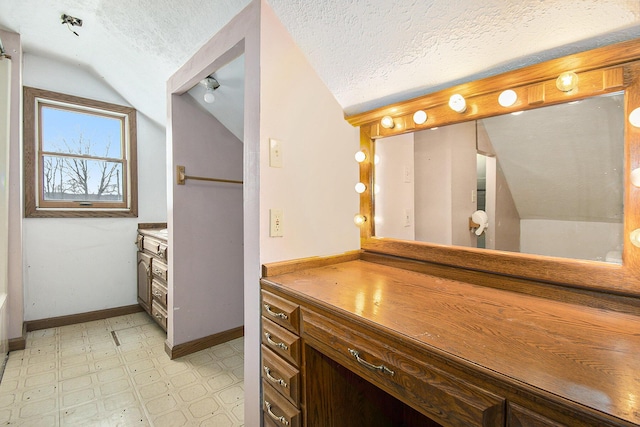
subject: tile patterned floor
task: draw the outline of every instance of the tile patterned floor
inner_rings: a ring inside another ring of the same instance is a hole
[[[243,338],[238,339],[171,361],[164,351],[165,334],[144,312],[92,322],[30,332],[28,332],[26,350],[11,352],[0,387],[0,425],[39,426],[151,426],[158,427],[203,426],[230,427],[243,426],[244,409],[243,370]]]

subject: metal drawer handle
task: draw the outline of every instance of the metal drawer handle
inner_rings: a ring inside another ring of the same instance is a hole
[[[151,293],[153,293],[153,296],[158,297],[162,297],[162,293],[159,291],[155,290]]]
[[[289,425],[289,423],[284,416],[278,416],[272,412],[271,407],[272,407],[271,403],[265,400],[264,402],[267,409],[267,412],[272,419],[281,423],[285,425]]]
[[[356,350],[349,348],[348,350],[351,355],[355,358],[357,362],[370,369],[375,370],[388,374],[392,376],[396,373],[383,365],[374,365],[361,358],[360,357],[360,353]]]
[[[281,342],[276,342],[272,340],[272,336],[270,333],[266,332],[264,334],[267,340],[267,342],[273,346],[274,346],[278,347],[284,350],[288,350],[289,347],[285,344]]]
[[[154,271],[154,273],[158,274],[162,272],[163,271],[157,268],[155,268]]]
[[[272,376],[271,377],[271,372],[270,368],[265,365],[263,367],[267,377],[270,381],[286,388],[289,385],[282,379],[278,379]]]
[[[160,314],[156,313],[155,316],[157,319],[162,320],[164,319],[164,316]]]
[[[288,317],[285,313],[279,312],[275,312],[271,310],[271,306],[270,305],[265,303],[266,304],[263,304],[268,314],[274,317],[286,320]]]

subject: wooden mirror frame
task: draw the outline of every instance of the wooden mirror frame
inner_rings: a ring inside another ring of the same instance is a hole
[[[633,230],[640,228],[640,188],[631,185],[630,172],[640,166],[640,129],[630,125],[628,118],[631,111],[640,106],[640,39],[574,54],[454,87],[345,118],[349,123],[360,128],[360,149],[367,154],[367,159],[360,163],[360,181],[366,184],[366,189],[360,196],[360,213],[367,219],[361,226],[361,248],[366,251],[461,268],[583,289],[636,297],[640,297],[640,247],[633,246],[629,237]],[[483,249],[375,237],[374,221],[373,174],[374,142],[377,138],[405,133],[567,102],[614,92],[625,90],[625,117],[624,240],[622,265]],[[556,87],[556,80],[560,74],[568,71],[576,73],[579,78],[577,88],[565,93]],[[498,105],[498,94],[507,89],[514,90],[518,96],[516,103],[508,108]],[[458,114],[447,105],[452,94],[460,94],[467,100],[467,110]],[[428,120],[422,125],[413,124],[413,113],[419,110],[427,112]],[[389,130],[381,126],[380,122],[383,116],[392,116],[395,126]]]

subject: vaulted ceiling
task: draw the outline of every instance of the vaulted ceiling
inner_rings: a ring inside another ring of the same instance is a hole
[[[355,113],[471,80],[568,54],[640,36],[640,3],[636,0],[521,0],[517,1],[487,0],[480,2],[473,0],[265,0],[285,26],[347,114]],[[51,57],[87,68],[104,80],[141,112],[164,126],[166,119],[165,82],[201,46],[248,4],[250,0],[0,0],[0,28],[21,34],[24,52]],[[63,13],[83,19],[83,27],[73,27],[75,35],[59,19]]]

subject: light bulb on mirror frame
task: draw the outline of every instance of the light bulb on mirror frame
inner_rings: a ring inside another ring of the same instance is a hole
[[[419,125],[423,124],[428,120],[428,116],[426,112],[422,110],[417,110],[413,115],[413,119],[414,123]]]
[[[450,108],[454,111],[458,113],[464,113],[466,110],[466,101],[464,97],[459,94],[455,94],[450,97],[449,104],[448,104]]]
[[[367,156],[366,155],[363,151],[359,151],[355,154],[355,158],[356,162],[361,163],[366,160]]]
[[[394,128],[395,124],[393,118],[390,116],[384,116],[381,120],[381,124],[383,128],[390,129]]]
[[[628,117],[629,122],[632,126],[636,127],[640,127],[640,107],[638,107],[631,111],[631,112]]]
[[[629,236],[630,241],[634,246],[639,247],[640,247],[640,229],[636,229],[632,231],[631,232]]]
[[[365,193],[363,192],[366,191],[366,185],[363,183],[360,182],[355,185],[355,191],[359,194]]]
[[[354,223],[356,226],[360,226],[364,224],[367,220],[366,216],[365,216],[361,214],[356,214],[354,217]]]
[[[513,105],[514,105],[517,100],[517,93],[510,89],[502,92],[501,93],[498,98],[498,103],[503,107],[509,107]]]
[[[563,92],[569,92],[573,90],[577,87],[578,83],[578,75],[573,72],[562,72],[556,80],[556,85],[557,89]]]
[[[631,171],[630,176],[631,183],[636,187],[640,187],[640,168],[636,168]]]

